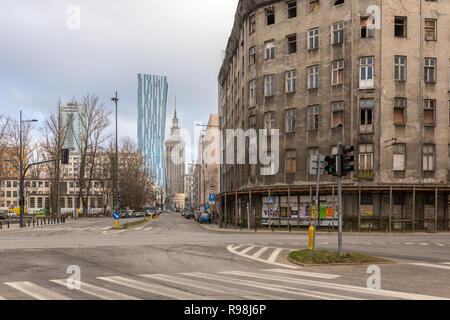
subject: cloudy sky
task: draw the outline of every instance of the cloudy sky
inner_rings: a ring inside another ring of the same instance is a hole
[[[119,94],[119,135],[136,139],[137,95],[137,73],[145,73],[166,75],[169,80],[168,120],[172,119],[175,94],[177,98],[177,109],[181,126],[194,133],[194,121],[207,122],[210,113],[217,113],[217,77],[221,62],[221,57],[231,30],[238,0],[38,0],[0,0],[0,113],[18,118],[20,108],[27,118],[36,118],[42,121],[50,112],[55,112],[58,99],[64,104],[73,97],[79,98],[89,93],[99,95],[101,102],[113,112],[114,106],[110,99],[118,89]],[[79,30],[77,23],[77,8],[81,9]],[[189,163],[194,156],[187,154]]]

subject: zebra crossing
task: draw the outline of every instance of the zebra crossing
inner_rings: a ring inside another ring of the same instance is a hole
[[[150,231],[157,232],[162,230],[162,228],[156,227],[140,226],[142,227],[133,227],[119,231],[114,230],[112,226],[81,226],[77,227],[63,226],[49,226],[45,227],[39,227],[20,230],[16,230],[19,232],[29,234],[39,234],[43,233],[50,234],[62,232],[91,232],[107,234],[120,233],[124,231]]]
[[[197,272],[186,272],[174,274],[161,274],[111,275],[95,277],[80,281],[74,281],[70,280],[72,285],[78,285],[79,289],[70,289],[67,285],[67,279],[40,280],[36,283],[25,281],[0,283],[0,300],[26,300],[30,299],[43,300],[88,300],[92,299],[109,300],[140,300],[144,299],[185,300],[302,300],[310,299],[319,300],[372,300],[376,299],[411,300],[450,300],[446,298],[388,290],[381,290],[369,289],[365,287],[327,281],[333,279],[330,275],[298,270],[281,269],[277,268],[246,271]],[[6,286],[10,290],[4,290]]]

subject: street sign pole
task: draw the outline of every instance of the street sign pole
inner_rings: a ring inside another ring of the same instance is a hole
[[[342,202],[342,166],[343,146],[340,142],[338,148],[338,155],[336,163],[337,164],[338,186],[338,239],[338,255],[342,257]]]

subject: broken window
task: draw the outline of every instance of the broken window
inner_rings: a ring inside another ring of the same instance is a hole
[[[254,13],[253,15],[249,17],[249,34],[252,35],[256,30],[256,16]]]
[[[372,99],[360,99],[360,132],[373,132],[373,116],[374,100]]]
[[[275,24],[275,11],[273,6],[270,7],[265,9],[266,15],[266,23],[267,25],[271,25]]]
[[[334,5],[336,5],[334,6],[339,5],[344,3],[344,0],[335,0]]]
[[[295,33],[294,35],[287,36],[288,44],[288,54],[296,53],[297,51],[297,37]]]
[[[342,84],[344,79],[344,60],[338,60],[340,61],[333,62],[332,65],[332,85],[335,85]]]
[[[436,100],[432,99],[425,99],[424,102],[424,109],[423,113],[424,119],[423,118],[424,126],[434,126],[435,124],[435,116],[436,104]]]
[[[256,49],[255,47],[251,47],[249,51],[249,64],[252,65],[256,63]]]
[[[407,35],[407,17],[397,17],[399,16],[395,17],[395,37],[406,37]]]
[[[296,132],[296,109],[288,109],[290,110],[286,110],[286,127],[285,129],[287,133],[291,133]]]
[[[318,0],[310,0],[310,12],[315,12],[319,10],[320,5],[320,1]]]
[[[297,15],[297,1],[289,1],[291,2],[287,2],[288,18],[288,19],[295,18]]]
[[[308,107],[308,130],[312,131],[313,130],[318,130],[319,128],[319,106],[317,105],[313,106]]]
[[[250,99],[250,100],[254,100],[256,97],[256,80],[253,80],[249,82]]]
[[[342,102],[333,102],[332,105],[332,128],[336,128],[340,126],[340,125],[344,125],[344,119],[343,121],[344,115],[344,102],[340,101]]]
[[[290,174],[291,173],[296,173],[297,169],[296,168],[296,150],[288,150],[290,151],[286,151],[285,156],[286,154],[286,173]]]
[[[373,19],[369,20],[369,17],[361,17],[361,38],[373,38],[375,34],[375,19]]]
[[[275,43],[274,41],[270,41],[265,44],[265,60],[274,59],[275,55]]]

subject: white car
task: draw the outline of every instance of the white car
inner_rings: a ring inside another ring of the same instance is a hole
[[[8,213],[8,217],[12,218],[17,217],[17,214],[15,212],[9,211]]]

